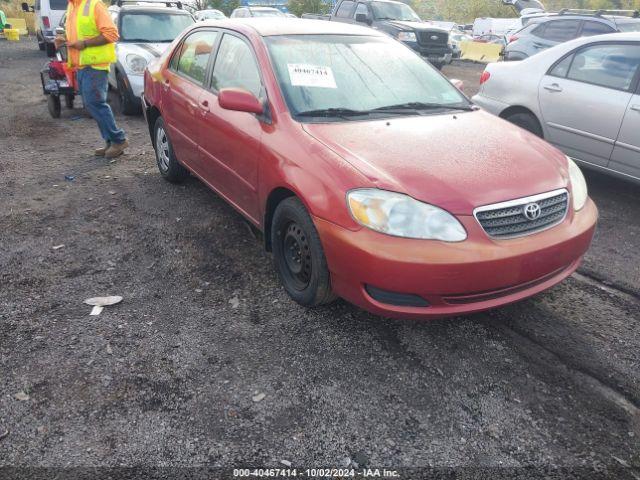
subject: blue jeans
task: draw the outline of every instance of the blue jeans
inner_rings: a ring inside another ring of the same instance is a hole
[[[78,85],[79,91],[82,96],[85,107],[96,121],[98,124],[102,138],[108,143],[122,144],[125,140],[125,132],[117,127],[115,121],[112,110],[107,102],[108,84],[107,77],[109,73],[105,70],[100,70],[86,67],[78,70],[77,75]]]

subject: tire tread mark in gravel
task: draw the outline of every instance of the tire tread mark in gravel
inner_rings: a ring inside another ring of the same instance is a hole
[[[517,344],[521,345],[529,349],[537,349],[542,350],[556,359],[564,366],[576,376],[586,379],[591,386],[596,386],[599,391],[626,411],[633,417],[640,429],[640,402],[638,399],[629,397],[606,378],[601,376],[582,367],[561,353],[546,346],[523,330],[501,323],[486,321],[486,325],[502,333],[513,340]],[[494,317],[504,318],[499,311],[492,315]]]

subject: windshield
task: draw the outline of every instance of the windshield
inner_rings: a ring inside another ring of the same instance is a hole
[[[280,11],[276,9],[251,9],[251,15],[254,17],[283,17],[286,15]]]
[[[437,71],[409,49],[391,39],[381,37],[330,35],[292,35],[267,37],[266,40],[278,80],[291,113],[295,116],[302,113],[330,109],[350,110],[360,112],[394,106],[421,103],[444,108],[469,108],[469,101]]]
[[[186,28],[194,23],[194,21],[191,15],[185,14],[157,12],[145,12],[133,13],[122,14],[120,33],[121,41],[138,42],[171,42]]]
[[[371,6],[375,20],[389,20],[412,21],[421,22],[420,18],[407,4],[388,2],[377,2],[373,1]]]
[[[635,21],[637,22],[619,23],[617,24],[618,28],[621,32],[640,32],[640,21]]]

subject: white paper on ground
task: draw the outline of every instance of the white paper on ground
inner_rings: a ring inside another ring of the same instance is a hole
[[[90,313],[90,316],[95,316],[100,315],[104,308],[103,306],[97,306],[97,305],[93,307]]]
[[[336,89],[337,87],[333,73],[331,68],[327,66],[321,66],[305,64],[287,64],[291,83],[292,86],[314,87],[321,88],[329,88]]]

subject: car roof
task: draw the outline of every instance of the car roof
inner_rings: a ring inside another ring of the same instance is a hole
[[[339,22],[332,22],[323,20],[290,18],[279,18],[272,17],[268,18],[234,18],[225,20],[223,24],[220,20],[207,20],[203,22],[199,22],[198,26],[212,26],[224,28],[235,29],[242,31],[251,30],[262,36],[293,35],[320,35],[324,34],[345,35],[354,35],[386,37],[386,35],[370,28]]]
[[[586,45],[611,42],[640,42],[640,32],[626,32],[622,33],[612,33],[578,38],[565,42],[543,51],[522,61],[532,64],[539,62],[545,62],[549,58],[559,58],[569,52]]]

